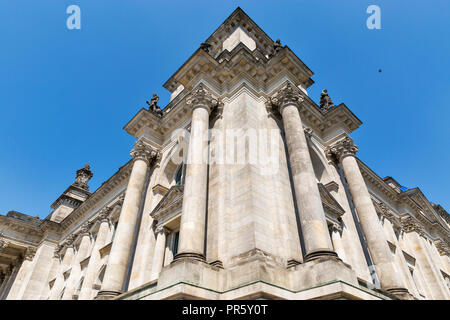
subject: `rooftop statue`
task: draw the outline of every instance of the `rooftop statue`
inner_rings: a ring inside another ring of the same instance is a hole
[[[88,164],[87,163],[84,167],[76,171],[76,179],[74,185],[78,186],[84,189],[88,190],[89,188],[87,184],[88,181],[92,178],[93,174],[90,169],[90,165]]]
[[[334,106],[333,102],[332,101],[327,92],[327,89],[324,89],[321,94],[320,101],[320,109],[325,110],[327,110]]]
[[[159,100],[159,96],[155,93],[154,92],[153,96],[150,101],[151,102],[147,101],[145,102],[149,105],[149,110],[161,116],[162,116],[162,112],[161,108],[157,105],[157,103]]]
[[[281,43],[280,39],[277,39],[273,44],[274,54],[278,53],[282,48],[283,47]]]
[[[200,48],[205,51],[209,53],[209,51],[211,46],[212,45],[206,42],[204,42],[200,44]]]

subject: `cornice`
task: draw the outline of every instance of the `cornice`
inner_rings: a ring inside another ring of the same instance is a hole
[[[43,234],[42,230],[39,225],[32,224],[25,221],[6,216],[0,215],[0,226],[3,226],[11,229],[17,232],[27,236],[42,236]]]
[[[397,193],[380,177],[374,172],[358,158],[355,157],[359,166],[362,175],[365,179],[367,184],[369,184],[377,190],[378,190],[390,200],[396,203],[400,200]]]

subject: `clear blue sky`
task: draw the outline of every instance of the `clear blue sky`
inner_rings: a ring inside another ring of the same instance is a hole
[[[0,125],[0,214],[15,210],[43,218],[51,211],[49,206],[74,180],[75,171],[90,161],[94,175],[90,184],[92,192],[129,159],[129,152],[134,140],[122,128],[156,91],[161,96],[159,105],[166,105],[170,95],[161,86],[238,5],[273,39],[279,38],[294,51],[314,73],[315,84],[310,88],[310,96],[318,103],[321,89],[326,88],[335,103],[344,102],[364,123],[352,136],[360,149],[358,156],[380,176],[392,176],[405,186],[412,187],[419,186],[429,199],[450,209],[449,133],[450,107],[450,0],[423,1],[405,0],[341,1],[331,0],[311,1],[210,1],[64,0],[3,0],[0,5]],[[66,7],[75,3],[81,7],[81,30],[67,30],[66,25]],[[371,3],[381,7],[381,30],[366,29],[366,9]]]

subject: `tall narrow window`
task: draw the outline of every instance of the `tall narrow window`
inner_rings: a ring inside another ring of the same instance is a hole
[[[180,232],[176,232],[174,236],[173,248],[172,249],[174,257],[177,253],[178,249],[179,233]]]
[[[175,176],[175,179],[176,185],[184,185],[185,173],[186,164],[185,166],[184,162],[179,168]]]
[[[113,233],[111,240],[111,243],[114,239],[115,235],[117,231],[118,223],[118,222],[117,220],[114,224],[114,228]]]

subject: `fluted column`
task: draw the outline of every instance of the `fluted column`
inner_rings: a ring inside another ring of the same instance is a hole
[[[66,246],[66,251],[65,253],[59,269],[58,272],[55,282],[51,290],[50,295],[50,300],[55,300],[59,299],[61,291],[63,288],[65,280],[63,275],[65,271],[67,271],[68,267],[71,265],[74,255],[74,251],[73,238],[70,238],[67,243]],[[55,251],[55,255],[59,254],[57,253],[59,252]]]
[[[81,267],[80,262],[84,260],[88,255],[91,244],[91,235],[89,231],[91,225],[90,221],[82,227],[80,235],[81,239],[77,254],[72,265],[71,273],[67,281],[67,285],[62,300],[72,300],[77,287],[80,280],[81,272]]]
[[[297,205],[299,212],[301,227],[305,245],[305,261],[307,261],[326,256],[333,257],[337,256],[333,249],[328,229],[320,195],[308,147],[299,111],[300,104],[303,100],[297,89],[289,83],[278,92],[276,97],[271,102],[278,107],[283,120],[290,165],[291,169]]]
[[[31,265],[36,252],[36,248],[32,247],[28,247],[25,253],[24,259],[21,265],[18,273],[14,282],[6,299],[9,300],[14,300],[19,299],[20,290],[23,285],[25,279],[30,270]]]
[[[206,138],[207,131],[209,127],[209,115],[212,107],[216,106],[217,102],[200,84],[187,101],[193,108],[190,137],[187,160],[182,211],[180,229],[179,251],[174,260],[175,261],[182,258],[190,258],[205,261],[204,250],[205,223],[206,217],[207,183],[207,173],[208,167],[207,162],[204,156],[208,147],[208,142]]]
[[[406,286],[398,275],[396,275],[394,265],[394,257],[391,252],[382,226],[379,220],[368,190],[356,160],[355,155],[358,149],[353,143],[353,141],[350,137],[346,137],[332,146],[327,148],[326,153],[329,158],[341,163],[350,192],[366,241],[371,256],[382,287],[389,292],[400,295],[408,293]]]
[[[98,218],[100,223],[99,228],[92,252],[89,261],[86,271],[82,287],[79,296],[79,300],[88,300],[92,299],[92,287],[94,284],[97,273],[100,266],[101,257],[99,251],[106,243],[110,230],[110,222],[108,217],[112,209],[108,207],[104,207],[101,211]]]
[[[343,261],[348,263],[347,256],[346,258],[345,250],[343,245],[341,236],[343,230],[341,225],[337,223],[333,223],[330,228],[331,234],[332,243],[335,251],[338,255]]]
[[[170,230],[165,227],[161,226],[154,231],[157,235],[152,264],[152,269],[150,281],[157,279],[162,268],[163,267],[165,250],[166,246],[166,240],[168,233],[169,235]]]
[[[108,261],[102,286],[97,298],[106,299],[119,295],[122,291],[127,270],[128,262],[130,256],[137,222],[139,218],[140,206],[148,168],[150,164],[158,155],[157,151],[153,149],[142,141],[138,139],[134,148],[130,153],[134,160],[133,166],[129,180],[114,239]]]

